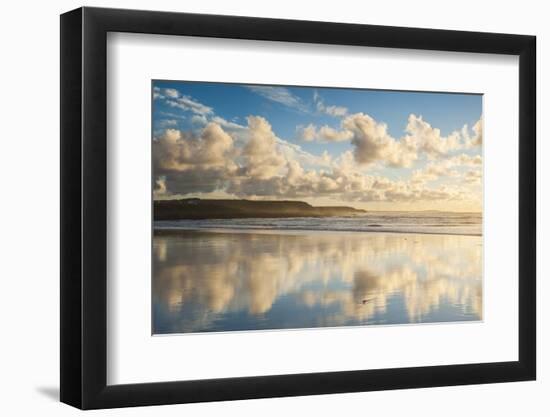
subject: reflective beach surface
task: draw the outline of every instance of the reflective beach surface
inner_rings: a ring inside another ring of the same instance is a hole
[[[364,325],[482,320],[482,238],[478,236],[394,233],[376,233],[317,231],[301,231],[169,230],[156,229],[153,242],[153,334],[250,330],[307,328]]]

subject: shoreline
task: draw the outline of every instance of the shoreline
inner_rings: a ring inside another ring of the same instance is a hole
[[[198,232],[228,234],[279,234],[290,235],[294,234],[298,235],[315,234],[356,234],[363,233],[367,234],[374,233],[378,234],[407,235],[428,235],[464,237],[475,237],[482,238],[483,234],[454,233],[444,232],[410,231],[404,231],[395,229],[373,230],[321,230],[302,228],[283,229],[269,228],[233,228],[211,227],[185,227],[163,226],[153,226],[153,235],[174,235],[186,232]]]

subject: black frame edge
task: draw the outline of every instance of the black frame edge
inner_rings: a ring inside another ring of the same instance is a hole
[[[78,9],[61,15],[60,20],[60,161],[60,323],[60,400],[76,407],[82,407],[82,375],[81,304],[81,196],[82,192],[81,181],[81,138],[82,110],[81,106],[82,88],[82,10]]]
[[[519,55],[519,149],[519,256],[519,305],[519,361],[524,367],[529,379],[536,380],[536,303],[536,269],[536,224],[537,220],[536,195],[536,88],[536,36],[524,37],[523,47]]]
[[[101,20],[85,6],[82,10],[82,63],[83,67],[82,80],[82,167],[81,178],[83,191],[82,196],[82,336],[82,409],[93,408],[98,402],[99,395],[106,388],[107,374],[107,137],[107,111],[106,104],[107,94],[106,41],[107,33],[101,25]]]
[[[82,409],[91,409],[337,393],[532,380],[536,378],[536,196],[536,40],[533,36],[392,27],[258,18],[94,8],[86,7],[61,15],[61,356],[61,401]],[[519,361],[509,362],[269,376],[107,386],[106,299],[106,196],[107,178],[106,155],[106,34],[110,31],[315,43],[520,55],[519,135],[520,187],[519,274]]]
[[[95,21],[101,31],[137,33],[149,33],[162,35],[191,36],[212,38],[257,40],[371,47],[449,51],[458,52],[491,53],[516,55],[521,53],[526,44],[534,36],[513,34],[388,26],[365,24],[313,21],[226,15],[217,15],[173,12],[90,7],[83,7],[86,16]]]

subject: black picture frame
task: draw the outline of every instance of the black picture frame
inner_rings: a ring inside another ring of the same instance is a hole
[[[61,310],[61,401],[82,409],[89,409],[321,394],[534,380],[536,376],[536,48],[536,38],[532,36],[273,19],[96,8],[84,7],[61,15]],[[106,384],[107,366],[107,180],[106,41],[108,32],[119,32],[327,44],[516,55],[519,59],[519,271],[519,361],[488,363],[282,375],[119,385]]]

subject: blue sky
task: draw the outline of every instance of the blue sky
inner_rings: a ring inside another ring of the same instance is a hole
[[[438,127],[444,136],[460,128],[465,124],[473,125],[480,117],[482,110],[481,96],[476,94],[461,94],[410,92],[381,90],[349,89],[310,87],[284,87],[294,96],[299,98],[304,107],[303,110],[270,100],[252,91],[247,85],[235,84],[170,81],[155,81],[154,85],[163,88],[172,88],[191,96],[215,109],[216,114],[226,119],[242,123],[247,115],[260,115],[267,118],[279,136],[296,143],[295,128],[301,124],[317,123],[337,126],[337,119],[326,114],[317,112],[313,100],[313,94],[316,90],[327,104],[344,103],[351,113],[363,112],[388,125],[390,134],[395,137],[402,135],[406,126],[409,114],[413,113],[421,115],[433,125]],[[166,104],[159,103],[155,108],[154,121],[166,118],[159,112],[171,110]],[[190,128],[191,124],[190,119],[181,121],[180,128]],[[317,147],[310,145],[313,152]],[[304,148],[309,148],[307,143]]]
[[[481,156],[481,133],[482,95],[308,87],[271,86],[175,81],[153,81],[153,131],[154,143],[159,142],[168,129],[179,131],[184,135],[177,140],[190,140],[194,151],[204,155],[206,151],[201,148],[201,134],[209,123],[216,124],[231,137],[231,145],[225,157],[232,158],[240,172],[246,171],[250,159],[258,156],[245,155],[250,134],[249,116],[257,117],[269,125],[277,143],[272,153],[280,152],[286,159],[280,161],[280,169],[268,178],[261,178],[262,184],[256,181],[255,186],[264,189],[271,187],[288,173],[291,156],[284,148],[297,150],[313,157],[301,159],[302,167],[326,177],[311,181],[311,195],[306,194],[306,184],[297,180],[297,184],[286,184],[283,188],[298,199],[327,201],[331,200],[356,201],[360,206],[369,205],[384,208],[406,204],[419,205],[422,192],[416,184],[400,185],[401,191],[406,192],[401,198],[378,195],[369,197],[345,191],[354,185],[342,185],[347,179],[337,178],[338,167],[315,162],[315,158],[325,158],[341,165],[344,159],[353,160],[351,170],[364,175],[373,184],[373,177],[380,176],[392,181],[413,181],[413,174],[438,163],[452,169],[451,181],[456,189],[457,173],[466,175],[474,165],[469,160],[465,166],[456,163],[460,154],[472,158]],[[202,194],[227,196],[227,189],[236,190],[243,179],[238,179],[233,175],[229,185],[223,178],[213,178],[215,191],[208,185],[204,191],[179,189],[164,190],[167,182],[177,183],[178,170],[187,177],[194,168],[188,163],[177,168],[173,163],[169,170],[165,161],[158,164],[158,179],[165,182],[161,188],[168,195]],[[234,198],[283,198],[281,186],[270,197],[265,191],[255,196],[252,185],[247,192],[235,191]],[[426,190],[444,189],[447,175],[441,175],[423,183]],[[342,188],[318,192],[321,182],[333,180]],[[475,191],[479,194],[474,200],[480,200],[480,191],[461,189],[463,195]],[[195,174],[206,167],[197,165]],[[443,200],[437,203],[430,199],[434,206],[441,206]],[[261,143],[268,147],[271,139]],[[470,201],[466,206],[477,206]],[[397,154],[403,150],[403,159]]]

